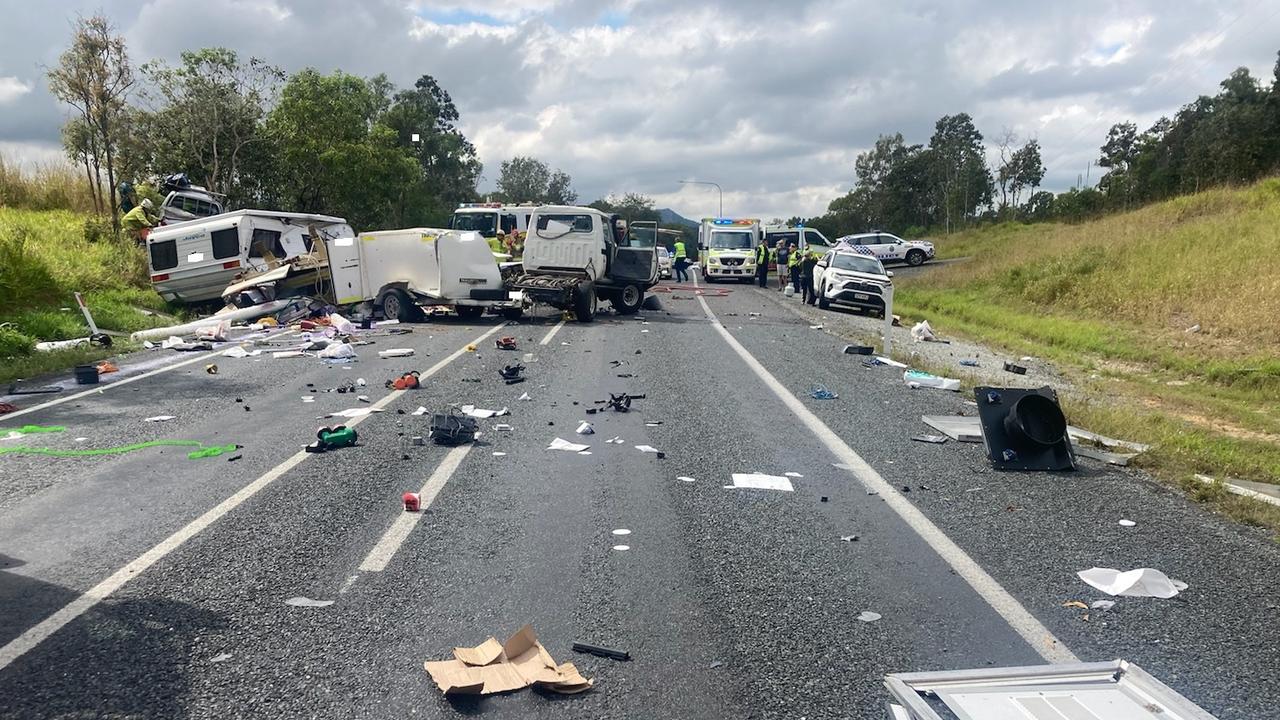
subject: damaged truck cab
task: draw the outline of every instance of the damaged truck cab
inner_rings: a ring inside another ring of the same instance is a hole
[[[513,286],[534,301],[573,311],[578,321],[587,323],[593,319],[600,299],[608,300],[618,314],[633,314],[640,309],[646,291],[658,282],[657,224],[652,222],[634,222],[629,225],[620,216],[585,207],[567,206],[543,206],[534,210],[529,220],[529,229],[525,242],[522,273],[514,279]]]

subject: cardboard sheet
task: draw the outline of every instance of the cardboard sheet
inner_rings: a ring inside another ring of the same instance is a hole
[[[557,693],[570,694],[579,693],[592,688],[593,681],[583,677],[572,663],[557,664],[538,640],[531,626],[527,625],[502,644],[491,636],[478,646],[468,648],[454,647],[454,659],[424,662],[424,668],[445,694],[490,694],[514,691],[535,685]]]

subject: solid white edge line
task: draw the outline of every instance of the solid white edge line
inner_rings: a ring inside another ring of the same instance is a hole
[[[302,449],[260,477],[244,487],[93,587],[77,598],[0,648],[0,672],[66,625],[98,604],[131,580],[253,496],[305,460],[310,455]],[[419,375],[424,380],[437,373],[452,361],[466,352],[466,345]],[[380,409],[408,391],[394,391],[372,405],[372,409]],[[470,344],[478,344],[504,327],[504,323],[496,326],[474,340]],[[369,417],[373,413],[345,421],[345,425],[351,428]]]
[[[791,393],[721,324],[701,295],[697,297],[712,326],[749,367],[782,402],[868,490],[877,493],[893,511],[961,577],[1044,659],[1052,663],[1079,662],[1077,657],[988,573],[918,509],[902,495],[819,418]]]
[[[361,572],[383,572],[386,567],[435,499],[439,492],[456,471],[471,448],[470,444],[451,449],[419,491],[420,505],[418,512],[401,512],[361,563],[358,568]]]
[[[557,332],[564,326],[566,321],[563,318],[553,326],[540,341],[539,345],[544,346],[548,345]]]
[[[84,397],[97,394],[182,367],[218,356],[233,346],[243,346],[251,341],[242,341],[229,344],[210,353],[203,354],[149,371],[138,375],[111,382],[105,385],[95,386],[74,394],[57,398],[40,404],[0,416],[0,420],[8,420]],[[292,334],[296,331],[289,330],[275,335],[269,335],[262,339],[277,338]]]

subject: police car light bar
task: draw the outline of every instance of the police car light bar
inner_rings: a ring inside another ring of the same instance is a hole
[[[715,225],[725,225],[748,226],[759,223],[759,219],[740,219],[717,218],[713,219],[708,219]]]

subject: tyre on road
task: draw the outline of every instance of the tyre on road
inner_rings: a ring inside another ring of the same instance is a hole
[[[619,315],[631,315],[639,311],[644,300],[644,292],[638,285],[630,284],[625,286],[610,297],[611,306]]]
[[[421,309],[412,301],[407,292],[399,288],[391,288],[384,292],[379,304],[382,309],[382,313],[386,319],[395,320],[402,322],[415,322],[422,318]]]
[[[906,262],[911,266],[918,266],[924,263],[926,258],[924,251],[918,249],[909,251],[906,256]]]
[[[829,309],[830,303],[826,295],[826,287],[824,283],[818,295],[818,306],[822,309]]]
[[[591,322],[594,318],[597,307],[597,295],[593,283],[581,283],[577,288],[574,300],[574,312],[577,320],[584,323]]]
[[[455,310],[459,318],[465,320],[477,320],[483,316],[485,308],[481,306],[455,306]]]

